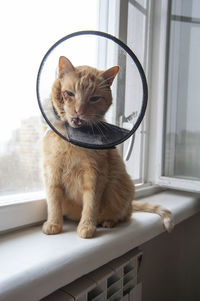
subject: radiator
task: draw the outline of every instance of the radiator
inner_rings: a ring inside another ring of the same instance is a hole
[[[42,299],[42,301],[142,301],[142,285],[140,281],[139,273],[142,257],[142,253],[136,249],[131,251],[84,276],[65,286],[48,296]]]

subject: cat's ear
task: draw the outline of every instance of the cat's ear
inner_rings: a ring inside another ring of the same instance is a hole
[[[65,74],[69,72],[75,71],[75,69],[71,62],[70,61],[70,60],[63,56],[62,55],[59,59],[59,78],[62,78],[64,75]]]
[[[115,66],[113,67],[112,67],[103,72],[103,74],[102,74],[105,80],[107,80],[107,81],[110,87],[112,85],[113,81],[117,74],[119,70],[119,66]]]

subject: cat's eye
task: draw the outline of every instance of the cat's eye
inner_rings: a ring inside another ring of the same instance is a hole
[[[90,102],[97,102],[100,98],[100,96],[94,96],[90,98]]]
[[[73,92],[65,90],[67,91],[64,92],[64,96],[65,96],[68,97],[66,96],[70,97],[74,97],[75,96]]]

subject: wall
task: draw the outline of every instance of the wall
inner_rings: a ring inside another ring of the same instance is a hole
[[[143,287],[142,292],[143,296],[141,301],[194,301],[200,300],[200,214],[196,214],[195,216],[177,225],[171,235],[165,232],[154,239],[142,245],[140,249],[143,251],[143,262],[141,270],[141,275]]]

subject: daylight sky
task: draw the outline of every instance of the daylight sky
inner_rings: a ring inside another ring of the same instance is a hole
[[[36,94],[36,78],[40,63],[47,50],[59,39],[74,31],[90,29],[97,30],[97,24],[98,0],[61,0],[57,1],[53,0],[17,0],[8,0],[0,2],[0,26],[1,30],[0,69],[1,94],[0,127],[0,143],[4,142],[10,138],[12,130],[19,127],[21,119],[30,117],[32,115],[40,114],[37,103]],[[59,55],[66,55],[62,53]]]

